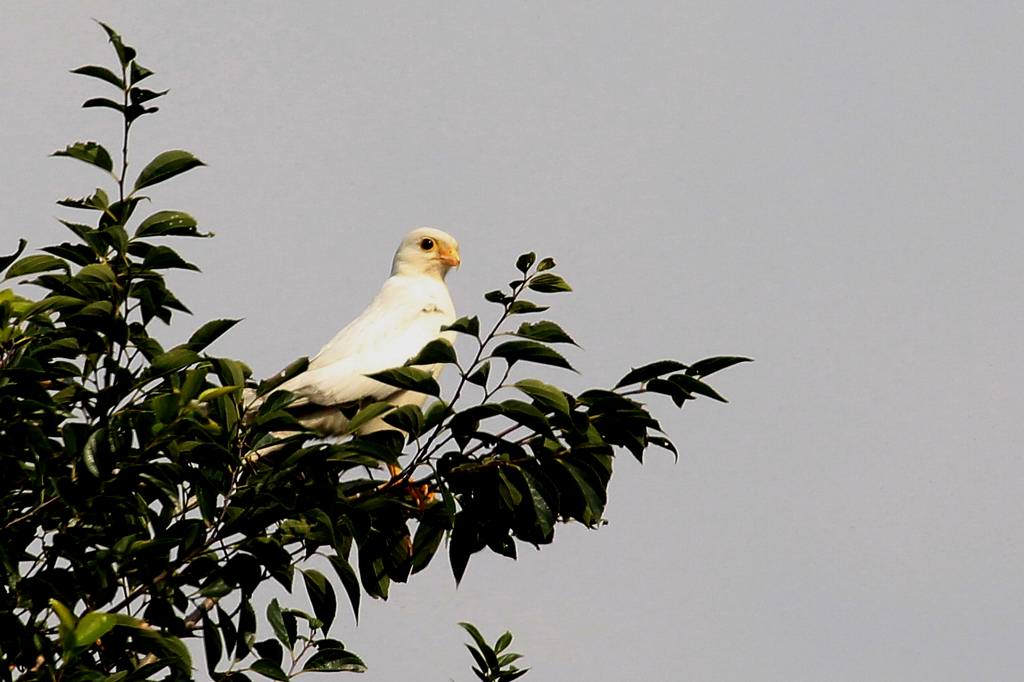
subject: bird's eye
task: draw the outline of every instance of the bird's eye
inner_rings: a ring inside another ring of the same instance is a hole
[[[423,238],[420,243],[421,248],[425,251],[431,250],[434,246],[434,241],[429,238]]]

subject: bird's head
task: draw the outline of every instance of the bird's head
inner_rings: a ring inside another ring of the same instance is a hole
[[[391,274],[414,275],[428,274],[443,279],[451,267],[459,267],[461,262],[458,243],[450,234],[438,229],[427,227],[422,227],[412,231],[406,235],[395,253]]]

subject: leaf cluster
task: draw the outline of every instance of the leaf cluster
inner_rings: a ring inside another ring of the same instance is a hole
[[[89,217],[83,221],[62,220],[72,237],[27,256],[24,239],[0,264],[4,277],[43,292],[34,299],[12,288],[0,291],[0,623],[0,679],[96,680],[191,679],[195,665],[183,641],[201,639],[204,669],[215,680],[288,679],[304,672],[360,672],[364,662],[330,634],[338,618],[339,594],[357,619],[363,595],[386,600],[393,583],[407,582],[445,547],[456,582],[463,578],[471,556],[486,549],[515,559],[520,544],[550,544],[559,522],[601,526],[615,455],[626,451],[640,461],[651,446],[677,451],[642,399],[663,394],[680,407],[699,396],[724,400],[703,378],[746,358],[712,357],[689,365],[667,359],[630,370],[613,386],[574,394],[529,374],[536,368],[573,370],[563,351],[576,343],[534,298],[571,291],[550,258],[518,257],[515,280],[483,297],[495,306],[487,324],[475,316],[460,318],[447,329],[460,337],[456,345],[439,338],[401,366],[373,375],[378,381],[435,397],[425,408],[374,403],[339,406],[352,431],[378,417],[394,428],[327,444],[303,427],[300,406],[279,386],[307,366],[301,359],[270,380],[256,382],[246,364],[208,351],[238,320],[213,320],[198,326],[186,342],[167,348],[156,337],[156,325],[189,310],[167,287],[170,269],[197,270],[172,245],[177,238],[206,237],[193,217],[179,209],[142,213],[150,188],[203,164],[181,149],[159,154],[129,180],[129,139],[133,126],[165,92],[140,87],[151,75],[117,33],[101,23],[117,55],[114,69],[89,64],[73,71],[115,88],[118,96],[89,99],[84,106],[113,110],[120,117],[121,151],[113,155],[97,142],[77,142],[54,154],[93,165],[109,175],[113,187],[57,203]],[[479,679],[511,681],[525,672],[511,667],[508,633],[491,647],[469,626]],[[275,581],[303,608],[255,602],[257,587]],[[445,364],[458,376],[455,389],[444,395],[431,370]]]
[[[512,635],[508,630],[500,636],[493,645],[488,644],[477,628],[469,623],[463,622],[458,624],[469,634],[473,641],[474,645],[466,644],[465,646],[472,656],[475,664],[472,669],[477,678],[483,682],[511,682],[523,676],[528,672],[529,668],[520,669],[514,663],[522,658],[521,654],[506,651],[514,639]]]

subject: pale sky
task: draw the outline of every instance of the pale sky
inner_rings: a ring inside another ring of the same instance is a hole
[[[91,16],[114,25],[171,94],[137,128],[135,168],[163,149],[188,148],[210,165],[153,190],[154,208],[186,209],[217,237],[180,246],[205,272],[173,277],[174,288],[196,313],[167,332],[172,342],[213,316],[246,318],[211,350],[248,361],[261,376],[317,349],[363,308],[387,274],[393,249],[408,228],[433,224],[458,236],[465,265],[449,279],[459,313],[490,315],[481,293],[505,284],[523,250],[554,256],[575,290],[550,312],[585,348],[570,355],[583,376],[537,373],[573,389],[612,383],[632,365],[667,357],[692,360],[716,353],[756,357],[712,381],[732,402],[655,407],[683,456],[652,455],[642,468],[625,454],[617,462],[605,529],[560,528],[542,552],[522,545],[518,561],[477,555],[457,590],[444,555],[383,603],[365,599],[358,627],[341,605],[333,633],[370,664],[364,681],[472,679],[457,620],[475,621],[491,640],[508,627],[532,671],[525,680],[998,680],[1018,678],[1024,666],[1024,488],[1021,309],[1024,15],[1013,2],[326,3],[16,2],[2,7],[0,251],[9,253],[20,235],[37,248],[65,238],[55,199],[87,194],[102,178],[93,168],[46,155],[78,139],[118,144],[115,117],[77,107],[103,85],[67,72],[85,63],[111,64],[113,53]]]

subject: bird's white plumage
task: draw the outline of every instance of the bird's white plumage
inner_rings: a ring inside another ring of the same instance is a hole
[[[452,339],[453,333],[441,333],[441,327],[455,321],[455,310],[444,278],[449,268],[459,264],[458,244],[451,235],[433,228],[419,228],[406,235],[395,254],[391,275],[368,307],[329,341],[311,361],[307,370],[279,386],[297,395],[294,405],[306,408],[302,420],[305,425],[326,435],[342,433],[348,421],[338,409],[342,405],[365,401],[387,401],[397,405],[420,404],[427,398],[423,394],[405,391],[370,379],[365,375],[400,366],[413,357],[429,342],[439,337]],[[362,427],[363,432],[386,428],[383,422],[376,421]],[[438,376],[444,365],[424,367]]]

